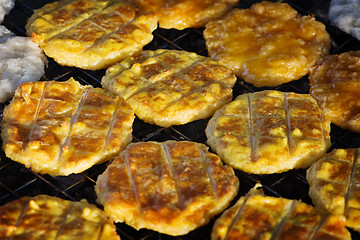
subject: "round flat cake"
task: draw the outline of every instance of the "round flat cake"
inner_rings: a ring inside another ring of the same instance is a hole
[[[337,55],[329,55],[320,60],[314,69],[309,73],[310,93],[315,99],[323,110],[327,118],[333,123],[343,128],[353,130],[351,131],[360,132],[360,80],[360,51],[353,51],[351,52],[347,52]]]
[[[304,168],[308,167],[315,161],[324,155],[330,146],[330,123],[324,116],[321,110],[314,99],[308,94],[302,94],[272,90],[257,92],[239,95],[235,100],[219,109],[209,121],[206,130],[207,142],[211,147],[221,158],[226,163],[237,169],[243,170],[248,173],[259,174],[267,174],[283,172],[296,168]]]
[[[329,35],[326,31],[324,24],[315,20],[315,18],[310,16],[301,16],[292,8],[286,3],[277,3],[265,1],[253,5],[248,9],[234,9],[223,18],[208,23],[204,32],[205,41],[210,57],[232,69],[235,74],[247,82],[252,84],[258,87],[263,86],[277,86],[283,83],[298,79],[306,75],[319,58],[329,52],[330,44],[330,39]]]
[[[293,200],[268,196],[263,195],[255,186],[247,195],[239,199],[236,204],[224,212],[216,221],[212,229],[211,240],[237,240],[241,239],[252,240],[264,239],[309,240],[350,240],[351,236],[345,225],[347,220],[341,215],[329,214],[297,200]]]
[[[157,17],[151,13],[142,14],[134,5],[125,0],[103,0],[99,1],[91,0],[62,0],[47,4],[41,8],[34,11],[34,13],[28,20],[26,25],[27,35],[44,50],[45,54],[53,59],[61,65],[73,66],[85,69],[95,70],[105,68],[139,51],[148,43],[153,39],[152,31],[157,28]]]
[[[104,206],[104,211],[111,216],[117,222],[123,222],[137,229],[146,228],[170,235],[183,235],[200,226],[209,222],[211,218],[225,209],[236,195],[239,187],[239,182],[231,167],[223,165],[219,157],[209,152],[206,146],[199,143],[184,141],[167,141],[165,142],[146,142],[130,143],[111,163],[102,175],[98,177],[95,188],[99,203]]]
[[[123,61],[108,68],[105,75],[102,79],[102,86],[111,92],[124,98],[129,105],[133,108],[136,115],[141,119],[146,122],[164,127],[184,124],[192,121],[209,117],[219,108],[232,100],[232,88],[236,82],[236,78],[229,69],[210,59],[190,52],[164,49],[160,49],[155,51],[143,51]]]
[[[360,156],[359,158],[360,149],[335,149],[313,164],[307,171],[307,175],[306,177],[310,185],[309,194],[312,199],[315,206],[330,212],[343,215],[347,218],[346,225],[356,231],[360,231],[360,166]]]
[[[231,9],[239,0],[174,0],[170,1],[164,0],[130,0],[137,4],[143,11],[148,12],[154,11],[159,19],[159,27],[167,29],[173,28],[181,30],[187,28],[194,27],[203,27],[210,21],[220,17]]]
[[[22,85],[16,90],[15,95],[9,104],[4,108],[2,123],[2,134],[3,148],[7,157],[26,166],[36,172],[53,175],[68,175],[72,173],[79,173],[98,163],[104,162],[124,148],[132,139],[132,125],[135,117],[132,108],[120,97],[116,97],[100,88],[94,88],[89,85],[84,86],[73,79],[64,82],[50,81],[26,83]]]
[[[85,200],[77,202],[66,200],[56,197],[41,195],[33,197],[23,197],[17,200],[7,203],[0,207],[0,239],[45,240],[77,240],[81,239],[92,240],[120,240],[120,237],[117,235],[115,226],[112,220],[101,210],[94,205],[89,203]]]

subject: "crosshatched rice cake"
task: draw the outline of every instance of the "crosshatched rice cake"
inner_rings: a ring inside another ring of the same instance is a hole
[[[221,158],[226,163],[237,169],[243,170],[248,173],[259,174],[267,174],[283,172],[295,168],[307,168],[315,161],[324,155],[330,146],[330,123],[324,116],[321,110],[314,99],[308,94],[301,94],[289,92],[282,92],[274,90],[267,90],[258,92],[243,94],[238,96],[235,100],[219,109],[209,121],[205,131],[207,138],[207,142],[211,147]]]
[[[100,88],[94,88],[89,85],[83,86],[72,78],[64,82],[50,81],[26,83],[22,85],[16,90],[15,95],[9,104],[4,108],[2,123],[2,132],[3,148],[7,157],[22,164],[36,172],[53,175],[67,175],[81,172],[98,163],[104,162],[124,148],[132,139],[132,125],[135,117],[132,109],[121,97],[116,97]]]
[[[151,11],[155,12],[159,20],[159,27],[168,29],[173,28],[181,30],[186,28],[195,27],[204,27],[206,23],[219,17],[220,17],[231,9],[239,0],[174,0],[170,1],[166,0],[130,0],[137,4],[142,10],[147,12]]]
[[[360,155],[359,157],[360,149],[356,148],[354,149],[336,149],[326,155],[316,162],[308,169],[306,178],[310,185],[309,194],[312,199],[315,206],[330,212],[343,215],[347,218],[346,225],[349,227],[360,232]]]
[[[360,67],[360,51],[352,51],[339,54],[340,55],[329,55],[320,60],[317,64],[315,68],[312,69],[309,75],[310,90],[309,91],[311,95],[315,98],[319,105],[323,110],[327,118],[333,123],[343,128],[353,130],[351,131],[360,132]]]
[[[252,84],[258,87],[263,86],[277,86],[283,83],[298,79],[306,75],[319,58],[329,53],[330,45],[330,37],[325,28],[324,24],[315,20],[313,16],[301,16],[292,8],[286,3],[277,3],[265,1],[253,5],[248,9],[234,9],[223,18],[208,23],[204,32],[205,41],[210,57],[218,61],[233,70],[235,74],[247,82]]]
[[[157,17],[151,13],[142,14],[134,5],[124,0],[62,0],[47,4],[41,8],[34,11],[34,13],[28,20],[26,27],[27,35],[44,50],[45,54],[53,59],[61,65],[73,66],[85,69],[95,70],[105,68],[139,51],[153,39],[152,31],[157,28]]]
[[[223,164],[218,156],[209,152],[204,144],[186,141],[175,141],[171,140],[164,142],[146,142],[130,143],[108,166],[104,173],[98,177],[95,188],[99,203],[104,206],[104,210],[117,222],[123,222],[137,229],[146,228],[170,235],[183,235],[196,228],[209,222],[211,218],[223,211],[237,194],[239,182],[232,168]]]
[[[120,237],[117,235],[115,226],[112,220],[101,210],[94,205],[89,203],[85,200],[78,202],[66,200],[56,197],[44,195],[40,195],[33,197],[24,197],[8,203],[0,207],[0,239],[12,239],[33,240],[38,239],[77,240],[81,239],[92,240],[120,240]]]
[[[211,236],[211,240],[237,240],[244,239],[249,240],[268,239],[325,240],[350,240],[351,236],[345,225],[347,221],[343,215],[329,214],[297,200],[267,196],[257,189],[260,186],[257,184],[248,194],[240,198],[235,205],[224,212],[214,223]]]
[[[141,119],[146,122],[164,127],[184,124],[192,121],[209,117],[219,108],[232,100],[232,88],[236,81],[236,76],[232,74],[230,70],[209,58],[198,55],[194,53],[183,51],[163,49],[153,51],[143,51],[107,69],[106,73],[101,82],[103,87],[113,93],[122,96],[126,101],[134,110],[136,115]]]

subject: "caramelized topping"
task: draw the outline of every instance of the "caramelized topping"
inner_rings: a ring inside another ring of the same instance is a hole
[[[212,234],[212,239],[226,240],[247,239],[305,239],[336,239],[338,240],[351,239],[350,233],[345,226],[345,220],[343,216],[339,215],[331,215],[316,209],[309,205],[295,200],[265,196],[254,187],[245,197],[241,197],[235,205],[223,213],[216,221],[213,227]]]
[[[132,107],[139,118],[147,122],[156,124],[161,126],[168,127],[173,125],[184,124],[190,121],[206,118],[222,105],[231,100],[232,96],[232,87],[236,80],[236,76],[232,75],[230,70],[208,58],[193,53],[182,51],[160,49],[155,51],[143,51],[109,68],[102,80],[103,87],[108,90],[125,98]]]
[[[120,97],[115,98],[101,89],[88,86],[82,86],[71,78],[68,82],[60,82],[50,81],[24,84],[18,89],[14,98],[4,111],[2,126],[3,141],[6,154],[14,160],[25,164],[35,171],[55,175],[67,175],[74,172],[81,172],[95,164],[105,160],[125,147],[131,139],[132,122],[134,117],[132,110]],[[24,105],[24,95],[26,100]]]
[[[347,218],[346,225],[358,231],[360,230],[360,225],[358,220],[360,209],[360,189],[358,186],[360,182],[360,172],[359,149],[336,149],[326,155],[309,168],[307,175],[307,179],[310,185],[310,189],[309,193],[315,204],[317,206],[331,212],[344,215]]]
[[[310,69],[320,57],[328,53],[330,46],[330,38],[322,23],[309,16],[301,16],[286,3],[275,3],[267,1],[262,1],[261,3],[255,4],[250,9],[234,9],[222,19],[208,23],[204,32],[207,48],[211,57],[232,69],[235,74],[248,82],[257,86],[276,86],[286,82],[298,79],[308,73]]]
[[[325,153],[330,144],[330,123],[325,119],[315,101],[310,95],[291,93],[284,93],[272,90],[258,92],[245,94],[239,96],[232,102],[219,109],[210,120],[206,129],[206,133],[209,145],[221,156],[224,161],[234,167],[250,173],[265,174],[277,172],[282,172],[290,169],[307,167],[314,161]]]
[[[356,52],[350,52],[337,55],[330,55],[321,60],[309,76],[310,84],[310,93],[317,101],[329,120],[335,124],[343,128],[349,129],[353,131],[360,132],[360,101],[359,97],[360,93],[360,51]]]
[[[236,194],[239,182],[231,168],[223,165],[220,159],[214,154],[208,152],[206,146],[202,144],[184,141],[180,142],[172,141],[167,141],[163,143],[153,142],[144,142],[132,143],[111,163],[106,171],[99,177],[95,188],[100,202],[104,205],[105,210],[118,221],[124,221],[136,228],[145,227],[172,235],[184,234],[197,226],[204,224],[213,216],[221,211]]]

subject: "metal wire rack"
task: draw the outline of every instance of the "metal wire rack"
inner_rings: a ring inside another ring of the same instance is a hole
[[[106,169],[106,163],[95,166],[80,174],[75,174],[65,177],[52,177],[35,173],[21,165],[7,158],[1,149],[0,154],[0,205],[1,205],[26,195],[34,196],[40,194],[46,194],[76,201],[86,198],[91,203],[96,204],[96,196],[94,190],[94,185],[98,175]],[[300,200],[311,205],[311,200],[308,194],[308,184],[305,177],[306,170],[293,170],[280,174],[262,175],[250,175],[236,170],[236,174],[240,181],[240,188],[237,198],[246,194],[257,182],[261,182],[267,195],[276,196]],[[133,127],[133,141],[146,141],[185,140],[206,143],[205,129],[208,119],[195,121],[185,125],[164,128],[148,124],[136,118]],[[338,53],[360,49],[360,42],[336,28],[328,19],[327,14],[330,0],[283,0],[288,3],[301,14],[314,16],[326,25],[327,30],[331,36],[331,53]],[[186,29],[181,31],[173,30],[157,29],[154,33],[154,40],[144,48],[153,50],[161,48],[184,50],[198,53],[203,56],[207,56],[205,41],[202,34],[203,29]],[[184,236],[172,237],[149,230],[143,229],[138,231],[125,224],[117,224],[117,229],[122,240],[171,240],[210,239],[210,234],[214,220],[208,224]],[[76,68],[64,67],[50,59],[42,80],[55,80],[62,81],[73,77],[83,84],[90,84],[96,87],[101,87],[100,81],[106,70],[94,71],[89,71]],[[27,19],[32,15],[33,10],[53,1],[37,0],[16,0],[16,4],[12,11],[6,16],[2,24],[19,36],[25,36],[25,26]],[[355,133],[332,125],[331,134],[332,148],[349,148],[360,147],[360,134]],[[272,89],[283,91],[291,91],[301,93],[308,93],[309,88],[307,76],[303,78]],[[262,88],[256,88],[238,79],[234,89],[234,97],[244,93],[262,90]],[[240,0],[236,7],[247,8],[260,0]],[[360,239],[360,233],[351,231],[353,239]],[[5,104],[1,104],[0,110],[1,118]]]

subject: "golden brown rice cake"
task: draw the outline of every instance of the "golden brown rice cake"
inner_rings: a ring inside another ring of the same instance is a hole
[[[137,229],[147,228],[171,235],[181,235],[209,222],[211,218],[225,209],[237,193],[239,182],[231,167],[223,165],[219,157],[208,151],[207,147],[203,144],[185,141],[167,141],[162,143],[154,142],[146,142],[130,143],[127,148],[118,155],[103,174],[98,177],[95,188],[98,198],[98,202],[104,206],[104,210],[118,222],[124,222]]]
[[[359,149],[335,149],[313,164],[307,171],[307,179],[310,186],[309,193],[315,206],[326,210],[333,213],[345,215],[347,222],[347,226],[357,231],[360,231],[360,174]]]
[[[296,168],[304,168],[308,167],[316,160],[325,154],[330,145],[330,122],[325,119],[321,110],[314,99],[308,94],[288,93],[272,90],[257,92],[240,95],[232,102],[219,109],[210,120],[206,129],[207,142],[216,153],[221,157],[223,161],[235,168],[249,173],[260,174],[266,174],[282,172]]]
[[[43,49],[46,55],[52,58],[61,65],[73,66],[85,69],[95,70],[107,67],[125,58],[142,49],[142,47],[151,41],[153,37],[152,32],[157,26],[157,17],[152,13],[141,14],[136,7],[124,0],[62,0],[47,4],[34,12],[33,16],[28,21],[26,27],[27,35]]]
[[[208,23],[204,32],[204,36],[207,48],[211,57],[233,70],[236,75],[242,78],[246,81],[256,86],[276,86],[299,78],[305,75],[309,72],[309,68],[313,66],[319,58],[329,52],[330,44],[330,38],[323,24],[315,20],[315,18],[310,16],[301,16],[286,3],[276,3],[265,1],[255,4],[250,9],[234,9],[227,15],[221,19]]]
[[[70,201],[55,197],[43,195],[33,197],[23,197],[17,200],[8,203],[0,207],[0,239],[43,240],[77,240],[81,239],[92,240],[120,240],[113,223],[109,217],[101,210],[94,205],[90,204],[84,200],[77,202]]]
[[[209,117],[219,108],[232,100],[232,88],[236,82],[236,78],[229,69],[208,58],[190,52],[173,50],[160,49],[155,51],[144,51],[117,64],[111,67],[106,71],[106,75],[102,79],[102,86],[108,90],[123,97],[130,105],[134,109],[135,113],[138,117],[146,122],[165,127],[176,125],[184,124],[192,121]]]
[[[260,191],[255,189],[257,186],[245,196],[240,198],[234,206],[225,211],[215,223],[213,227],[211,238],[213,240],[266,240],[310,240],[350,240],[351,236],[345,225],[347,220],[341,215],[327,214],[300,201],[274,197],[264,196]]]
[[[171,1],[165,0],[132,0],[132,2],[136,3],[142,10],[148,12],[152,11],[156,13],[156,14],[159,19],[159,27],[168,29],[173,28],[181,30],[186,28],[193,27],[203,27],[208,22],[217,18],[221,16],[230,10],[239,0],[175,0]]]
[[[360,97],[360,51],[355,51],[334,55],[330,55],[320,60],[315,68],[309,73],[310,90],[310,94],[316,99],[319,105],[323,110],[327,118],[333,123],[343,128],[353,130],[351,131],[360,132]]]
[[[90,86],[83,86],[75,80],[71,79],[65,82],[58,82],[54,81],[26,83],[20,86],[16,91],[13,99],[3,112],[2,129],[3,148],[7,156],[13,160],[21,163],[36,172],[53,175],[67,175],[81,172],[96,164],[107,160],[124,148],[132,139],[132,125],[134,118],[133,110],[119,97],[114,97],[100,88],[94,88]]]

